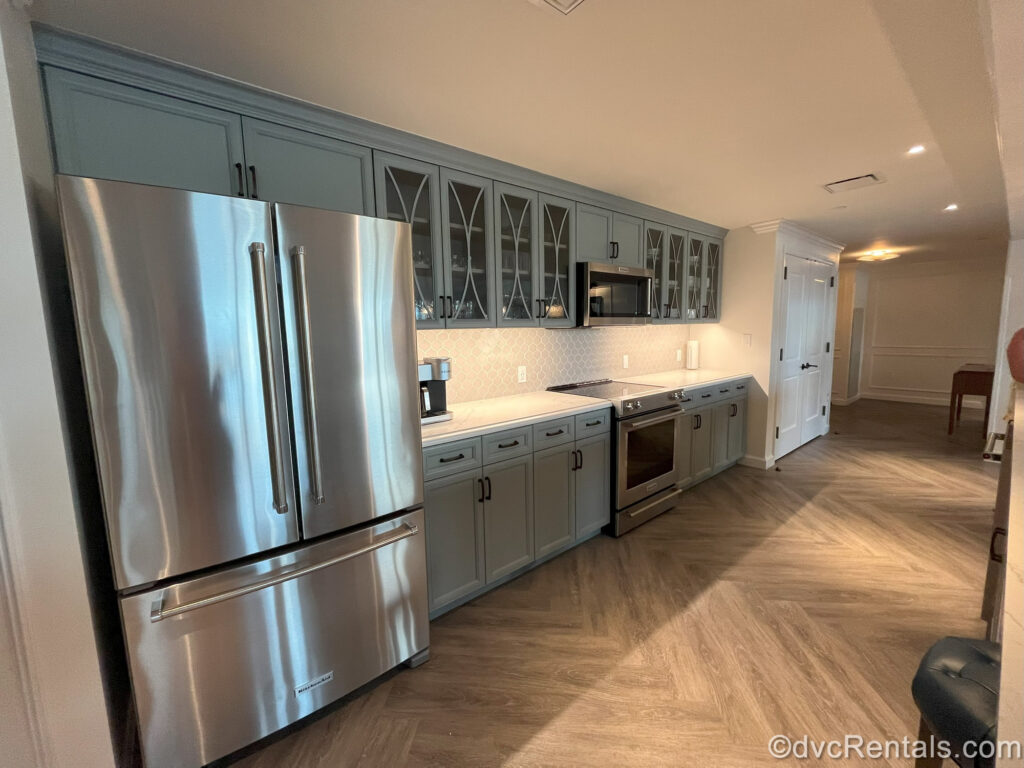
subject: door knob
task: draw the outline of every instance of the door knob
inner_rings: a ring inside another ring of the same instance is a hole
[[[818,368],[818,365],[807,363],[805,363],[801,365],[801,370],[803,370],[811,368]]]

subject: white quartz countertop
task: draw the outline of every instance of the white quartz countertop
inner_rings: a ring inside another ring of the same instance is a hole
[[[550,419],[610,407],[608,402],[600,399],[547,391],[528,393],[453,404],[449,407],[454,417],[447,421],[422,426],[422,443],[424,447]]]
[[[626,382],[671,388],[692,388],[710,384],[715,384],[738,380],[751,377],[750,372],[727,370],[703,369],[678,369],[674,370],[620,379]]]

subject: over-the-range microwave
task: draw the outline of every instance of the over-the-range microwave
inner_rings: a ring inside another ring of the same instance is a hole
[[[578,300],[577,305],[577,326],[595,327],[648,324],[651,319],[651,306],[653,271],[643,268],[622,266],[598,262],[578,262],[577,267]]]

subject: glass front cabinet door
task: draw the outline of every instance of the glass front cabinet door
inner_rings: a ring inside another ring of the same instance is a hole
[[[702,319],[708,322],[715,322],[720,319],[721,305],[721,294],[722,250],[723,244],[721,240],[709,238],[705,249],[704,270],[704,295],[702,307]]]
[[[414,160],[374,151],[374,171],[377,212],[378,217],[411,223],[414,276],[414,310],[418,328],[444,328],[449,307],[442,260],[439,167]]]
[[[684,293],[687,245],[687,232],[670,228],[667,232],[667,250],[664,267],[664,274],[662,284],[662,306],[664,322],[682,323],[686,321],[684,302],[686,297]]]
[[[541,283],[541,325],[545,327],[570,327],[574,325],[575,300],[575,202],[540,193],[539,197],[540,225],[540,256],[538,273]]]
[[[666,315],[666,304],[664,296],[664,269],[666,260],[667,234],[665,227],[651,222],[644,222],[643,249],[643,266],[653,271],[653,277],[651,287],[651,318],[654,323],[662,322]]]
[[[543,301],[537,266],[539,258],[538,243],[538,194],[534,192],[495,181],[495,209],[496,265],[498,304],[498,326],[537,326],[543,314]]]
[[[701,321],[703,302],[705,294],[704,285],[704,258],[706,243],[706,237],[690,232],[687,239],[685,267],[686,317],[687,322],[697,322]]]
[[[447,287],[447,327],[493,327],[495,323],[495,299],[492,287],[493,242],[491,232],[492,180],[444,168],[441,171],[444,238],[445,280]]]

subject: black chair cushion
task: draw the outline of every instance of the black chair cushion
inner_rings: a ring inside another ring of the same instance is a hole
[[[988,641],[968,638],[946,637],[932,646],[923,658],[912,683],[913,697],[924,719],[938,739],[949,741],[954,752],[960,752],[964,743],[970,741],[978,743],[995,740],[1001,653],[998,645]],[[995,761],[979,758],[973,761],[963,759],[958,763],[965,768],[989,768]]]

